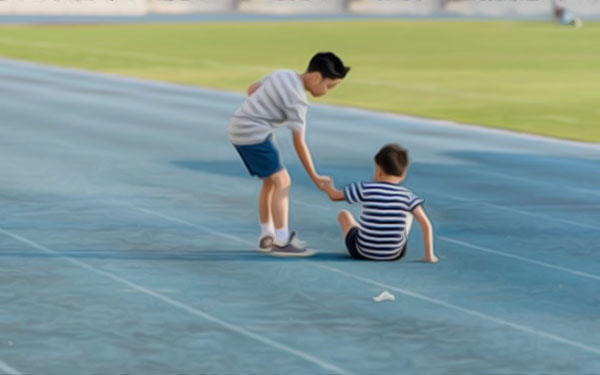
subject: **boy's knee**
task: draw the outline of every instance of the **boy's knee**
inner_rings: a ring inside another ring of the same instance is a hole
[[[268,177],[269,178],[263,178],[263,188],[265,188],[270,189],[274,187],[274,184],[272,180]]]
[[[351,214],[348,210],[343,210],[338,213],[338,221],[342,222],[345,221],[349,221]]]
[[[289,175],[286,170],[277,173],[270,177],[270,179],[274,186],[279,190],[286,190],[290,188],[291,186],[291,179]]]

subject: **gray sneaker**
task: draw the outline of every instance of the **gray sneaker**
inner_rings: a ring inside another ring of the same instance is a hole
[[[295,237],[297,233],[292,232],[289,239],[287,244],[282,246],[273,243],[272,248],[270,254],[274,256],[287,257],[307,257],[315,255],[317,253],[313,250],[307,249],[305,245]]]
[[[259,239],[259,242],[257,248],[259,251],[267,253],[272,251],[273,247],[274,240],[273,236],[267,235]]]

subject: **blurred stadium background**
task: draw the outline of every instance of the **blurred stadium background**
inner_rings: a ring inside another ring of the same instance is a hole
[[[552,14],[553,6],[557,4],[575,13],[585,16],[600,15],[600,2],[593,0],[537,0],[515,1],[463,0],[428,0],[420,1],[398,0],[174,0],[25,0],[0,0],[0,14],[24,15],[37,14],[69,14],[90,15],[94,14],[113,15],[142,15],[150,13],[187,13],[210,12],[231,12],[236,11],[254,13],[274,13],[279,14],[302,13],[338,13],[347,12],[361,14],[386,14],[425,15],[446,14],[490,16],[517,16],[548,15]]]

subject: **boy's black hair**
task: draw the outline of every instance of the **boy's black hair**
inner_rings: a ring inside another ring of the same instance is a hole
[[[405,172],[408,167],[409,163],[408,153],[406,149],[397,144],[388,144],[381,149],[375,156],[375,162],[383,171],[386,175],[401,176]]]
[[[342,79],[346,76],[350,69],[350,67],[345,67],[341,59],[331,52],[321,52],[314,55],[310,61],[306,72],[320,72],[323,78]]]

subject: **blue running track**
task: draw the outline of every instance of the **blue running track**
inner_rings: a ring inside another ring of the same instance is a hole
[[[399,142],[410,150],[413,162],[406,185],[426,199],[426,208],[436,228],[437,265],[419,263],[423,250],[418,228],[412,233],[407,259],[393,263],[358,262],[346,257],[335,215],[348,204],[331,202],[310,183],[294,155],[289,134],[282,130],[277,137],[292,178],[292,227],[321,253],[307,260],[273,258],[255,251],[259,181],[249,177],[226,136],[227,121],[243,98],[238,94],[117,77],[0,59],[0,374],[343,374],[600,374],[600,147],[427,120],[316,104],[309,112],[309,140],[319,173],[331,175],[338,186],[372,176],[372,156],[384,143]],[[371,298],[386,289],[397,296],[395,302],[375,303]]]

